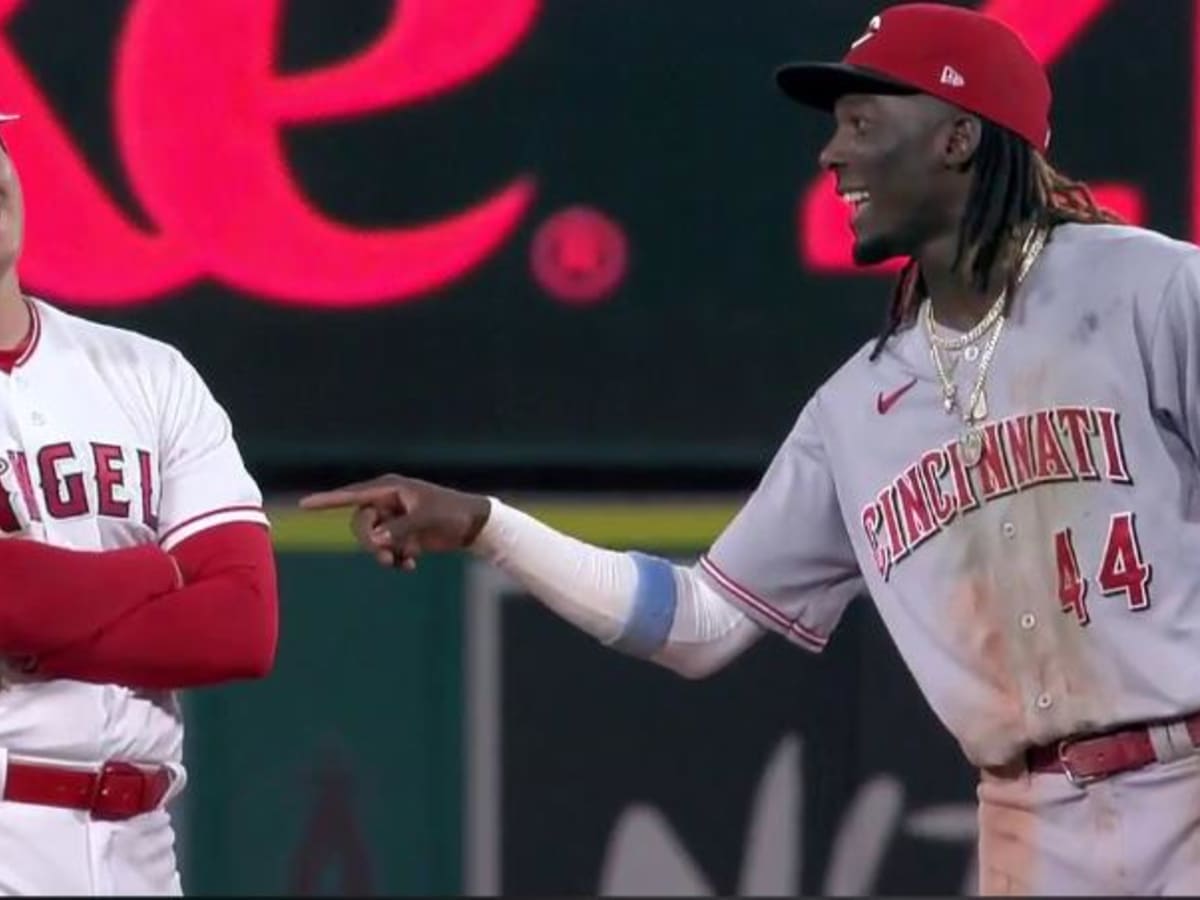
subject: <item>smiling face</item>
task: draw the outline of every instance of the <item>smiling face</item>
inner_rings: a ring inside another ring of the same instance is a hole
[[[958,227],[969,184],[967,166],[972,148],[962,143],[971,140],[965,114],[946,103],[925,95],[884,95],[847,94],[834,104],[835,132],[820,154],[820,165],[836,175],[838,191],[851,206],[855,262],[863,266],[898,256],[916,254],[925,243]]]

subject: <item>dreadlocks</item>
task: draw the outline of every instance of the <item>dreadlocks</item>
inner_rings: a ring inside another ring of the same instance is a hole
[[[1059,173],[1023,139],[1003,128],[983,120],[980,141],[974,159],[975,170],[965,212],[960,226],[954,268],[969,260],[971,286],[978,290],[986,290],[991,270],[998,259],[1004,258],[1004,279],[1007,289],[1004,313],[1008,313],[1015,292],[1020,258],[1014,250],[1029,225],[1051,228],[1063,222],[1091,224],[1121,222],[1115,214],[1097,206],[1088,187]],[[915,314],[923,289],[916,260],[911,258],[901,271],[894,288],[884,328],[876,342],[869,359],[876,360],[891,335]]]

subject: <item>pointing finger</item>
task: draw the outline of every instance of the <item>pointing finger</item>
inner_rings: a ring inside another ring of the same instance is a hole
[[[395,486],[373,485],[360,487],[351,486],[310,494],[302,498],[299,504],[302,509],[313,510],[341,508],[371,504],[381,504],[390,501],[395,504],[400,500]]]

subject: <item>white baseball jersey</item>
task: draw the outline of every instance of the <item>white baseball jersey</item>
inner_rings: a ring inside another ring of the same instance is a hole
[[[982,458],[968,466],[958,441],[964,427],[958,412],[947,414],[924,327],[908,327],[893,337],[876,363],[865,345],[808,402],[755,492],[700,563],[714,585],[762,624],[815,651],[824,647],[850,599],[868,592],[928,701],[974,763],[993,766],[1013,760],[1027,745],[1129,722],[1174,717],[1200,706],[1200,249],[1131,226],[1069,225],[1058,227],[1018,293],[986,380],[987,405]],[[953,374],[962,398],[973,388],[978,365],[963,358]]]
[[[242,463],[228,418],[191,365],[174,348],[145,336],[71,316],[41,301],[32,301],[34,333],[29,347],[10,374],[0,373],[0,485],[0,512],[13,514],[28,538],[81,550],[109,550],[156,541],[166,549],[209,527],[234,520],[266,523],[260,491]],[[12,753],[90,762],[112,758],[179,764],[184,730],[173,694],[58,680],[10,684],[0,690],[0,746]]]

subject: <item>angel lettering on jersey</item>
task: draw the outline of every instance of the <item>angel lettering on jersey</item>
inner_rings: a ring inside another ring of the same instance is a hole
[[[144,525],[153,532],[158,528],[157,502],[160,492],[157,488],[157,466],[153,454],[147,449],[100,441],[78,442],[61,441],[45,445],[31,452],[21,449],[9,449],[0,458],[0,532],[15,534],[26,530],[29,524],[50,519],[62,520],[86,517],[132,520]]]

